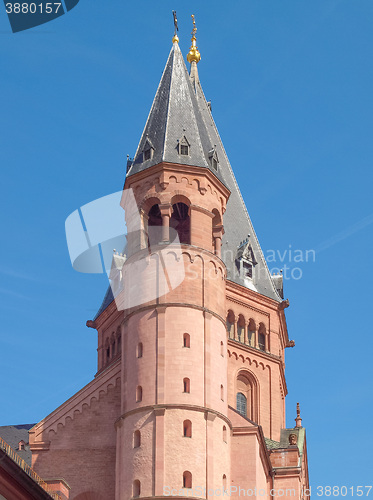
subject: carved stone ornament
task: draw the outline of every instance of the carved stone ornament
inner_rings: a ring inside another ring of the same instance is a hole
[[[289,444],[292,445],[297,445],[297,435],[293,433],[289,435]]]

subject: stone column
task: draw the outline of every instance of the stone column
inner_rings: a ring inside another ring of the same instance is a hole
[[[256,326],[255,328],[255,332],[254,347],[258,348],[259,346],[258,338],[258,334],[259,326]]]
[[[169,242],[169,231],[170,219],[172,212],[172,206],[169,204],[161,204],[163,205],[159,205],[160,213],[161,211],[162,221],[162,243],[166,243]]]
[[[141,227],[140,244],[140,248],[143,249],[148,247],[148,224],[149,216],[142,209],[140,213],[141,219]]]
[[[213,227],[214,250],[216,256],[217,255],[220,259],[221,257],[221,246],[222,236],[224,232],[222,227],[224,226],[220,225],[219,226]]]
[[[248,339],[248,327],[249,323],[245,320],[244,329],[244,344],[248,345],[249,344]]]

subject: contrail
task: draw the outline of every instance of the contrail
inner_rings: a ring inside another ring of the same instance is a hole
[[[325,250],[349,237],[353,234],[359,231],[369,225],[373,223],[373,214],[371,214],[364,218],[353,225],[344,230],[321,243],[315,248],[316,254],[324,250]]]

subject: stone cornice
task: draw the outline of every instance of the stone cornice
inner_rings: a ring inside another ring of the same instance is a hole
[[[131,184],[138,182],[144,179],[148,180],[151,175],[163,172],[175,173],[175,171],[179,174],[190,174],[194,175],[196,174],[206,178],[217,188],[222,192],[224,196],[228,199],[230,195],[230,190],[208,169],[204,167],[191,166],[187,165],[162,162],[147,169],[127,177],[125,182],[124,189],[128,181]]]
[[[279,302],[278,302],[255,291],[249,289],[243,286],[232,281],[227,279],[226,281],[227,285],[227,293],[231,288],[231,290],[239,293],[243,296],[247,297],[254,301],[258,303],[264,304],[273,309],[277,311],[278,309]]]
[[[162,303],[160,304],[153,304],[137,308],[125,317],[124,322],[127,322],[129,318],[136,314],[147,310],[152,309],[156,310],[160,308],[177,307],[182,307],[194,309],[198,310],[202,312],[211,314],[211,315],[220,320],[223,324],[226,329],[226,322],[224,318],[218,314],[208,308],[191,304],[185,303]]]
[[[193,411],[201,412],[207,414],[212,414],[220,418],[226,422],[228,426],[232,429],[232,424],[229,418],[223,414],[213,409],[197,405],[179,404],[168,404],[164,404],[154,405],[148,405],[135,408],[124,413],[117,419],[115,423],[115,428],[125,419],[129,416],[141,412],[147,412],[152,411],[157,412],[164,409],[167,410],[177,409]]]

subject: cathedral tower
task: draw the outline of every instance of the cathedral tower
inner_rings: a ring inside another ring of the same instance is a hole
[[[63,477],[71,487],[70,500],[114,500],[176,498],[208,499],[227,494],[235,500],[243,496],[282,497],[289,488],[293,498],[308,499],[308,472],[305,434],[298,407],[295,427],[285,429],[285,403],[286,389],[284,355],[285,348],[295,345],[288,337],[285,310],[289,304],[283,297],[282,276],[271,276],[229,162],[200,83],[197,66],[201,58],[196,42],[195,23],[187,59],[191,66],[188,73],[175,33],[171,50],[134,158],[128,161],[122,200],[127,228],[127,246],[122,254],[115,254],[110,275],[111,285],[95,318],[86,324],[98,331],[98,370],[94,380],[31,430],[30,437],[34,468],[43,477]],[[82,466],[87,459],[91,467]]]

